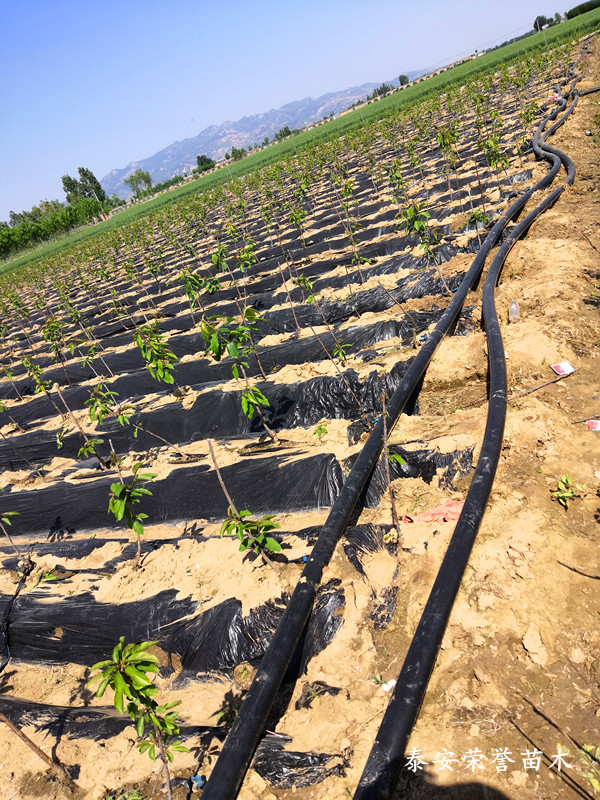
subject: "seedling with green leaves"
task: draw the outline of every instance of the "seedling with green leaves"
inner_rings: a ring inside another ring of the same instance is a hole
[[[133,429],[133,435],[136,440],[140,431],[159,440],[175,451],[180,458],[187,460],[188,456],[178,447],[156,433],[133,421],[132,418],[137,409],[128,402],[118,403],[118,393],[109,388],[106,384],[98,384],[91,390],[89,399],[85,403],[89,408],[90,421],[97,421],[101,427],[106,418],[113,416],[121,426],[131,425]]]
[[[183,285],[184,290],[189,302],[192,318],[192,322],[195,323],[193,312],[201,303],[201,296],[202,292],[205,287],[205,280],[193,273],[188,267],[184,267],[179,273],[178,278]]]
[[[252,386],[250,386],[242,392],[241,403],[243,413],[251,420],[255,412],[258,411],[262,420],[262,415],[259,406],[269,407],[270,405],[268,400],[260,390]],[[269,431],[270,435],[274,436],[273,432]]]
[[[557,484],[557,489],[551,492],[552,499],[554,499],[567,510],[570,501],[580,497],[587,491],[586,485],[574,484],[570,475],[562,475]]]
[[[48,570],[42,572],[35,584],[31,587],[30,591],[32,591],[36,588],[41,584],[51,582],[59,579],[59,575],[56,571],[56,566]]]
[[[158,642],[151,641],[125,645],[123,635],[112,652],[110,659],[98,662],[91,667],[92,671],[99,670],[98,674],[94,676],[86,683],[87,688],[99,681],[96,697],[102,697],[108,687],[113,688],[115,708],[121,713],[127,713],[135,725],[137,734],[141,741],[136,745],[141,753],[147,753],[153,762],[159,756],[164,771],[167,795],[170,800],[172,796],[168,764],[173,762],[174,752],[189,752],[178,737],[180,729],[177,719],[177,712],[172,710],[182,701],[176,701],[160,705],[154,699],[158,691],[148,676],[159,672],[158,658],[147,651]]]
[[[117,459],[116,463],[119,473],[120,481],[111,484],[108,510],[112,513],[117,521],[126,520],[129,529],[137,535],[137,554],[133,565],[134,569],[138,569],[141,553],[141,537],[145,531],[141,521],[148,518],[148,514],[135,511],[134,506],[140,502],[143,496],[153,494],[143,484],[150,482],[156,477],[155,473],[145,473],[139,472],[143,465],[140,461],[132,467],[133,478],[129,483],[124,483],[120,467]]]
[[[255,323],[262,320],[258,312],[251,307],[246,307],[238,318],[218,314],[202,320],[201,329],[201,334],[206,344],[205,353],[211,355],[215,361],[220,361],[223,356],[227,355],[233,359],[232,372],[233,377],[238,380],[240,376],[240,370],[248,368],[248,364],[245,360],[252,348],[250,341],[250,334]]]
[[[175,364],[178,360],[177,356],[169,349],[163,339],[156,322],[140,326],[133,335],[134,342],[137,344],[146,363],[146,367],[154,379],[170,384],[174,384],[175,380],[172,374]]]
[[[234,535],[240,542],[239,551],[244,552],[250,549],[257,555],[263,556],[265,551],[269,553],[281,551],[281,546],[277,540],[267,535],[272,530],[280,528],[273,515],[264,515],[259,519],[253,519],[250,511],[244,510],[238,512],[229,505],[227,519],[222,523],[220,535]]]
[[[84,443],[78,452],[78,458],[88,459],[94,456],[100,460],[101,460],[98,455],[97,448],[98,445],[103,444],[104,440],[100,438],[86,438]]]
[[[11,527],[11,518],[17,516],[19,512],[7,511],[0,516],[0,528],[9,541],[15,553],[19,559],[19,569],[25,573],[28,573],[33,568],[33,562],[28,554],[23,554],[20,552],[5,526]]]
[[[350,349],[351,344],[346,344],[337,339],[337,342],[334,346],[333,351],[334,357],[338,359],[344,365],[346,361],[346,350]]]
[[[42,329],[42,334],[45,341],[49,343],[55,361],[60,362],[67,382],[72,385],[65,367],[62,349],[64,347],[63,328],[62,323],[58,317],[53,316],[47,319]]]
[[[103,419],[114,415],[121,426],[130,424],[130,419],[135,411],[135,407],[130,404],[119,404],[117,401],[118,393],[108,388],[106,384],[101,383],[93,387],[90,393],[90,397],[84,404],[89,407],[89,417],[91,422],[97,421],[99,425],[103,425]]]
[[[314,434],[318,439],[320,443],[322,441],[322,437],[327,433],[327,428],[325,424],[321,422],[317,426],[314,432]]]
[[[399,455],[390,453],[388,446],[387,450],[388,456],[388,461],[393,464],[397,464],[399,466],[405,465],[406,463],[404,459]]]
[[[395,499],[393,489],[391,482],[390,467],[390,463],[405,464],[404,458],[396,454],[390,454],[388,443],[388,428],[387,421],[388,413],[386,409],[387,394],[383,391],[381,395],[382,407],[383,444],[385,455],[385,472],[391,507],[392,521],[399,538],[400,536],[400,525],[395,503]]]
[[[262,319],[253,307],[245,307],[239,317],[216,315],[203,319],[201,326],[201,334],[206,344],[205,354],[210,354],[215,361],[220,361],[223,356],[227,355],[234,360],[231,368],[233,378],[237,381],[242,378],[245,384],[241,397],[241,405],[243,413],[250,421],[257,412],[266,433],[274,440],[279,437],[266,423],[261,407],[270,407],[269,401],[259,389],[250,385],[246,371],[250,364],[246,359],[255,349],[251,341],[251,332],[255,323]]]
[[[240,542],[239,551],[244,552],[250,549],[257,555],[279,575],[279,570],[274,562],[269,558],[268,553],[281,551],[281,546],[274,538],[267,535],[271,530],[280,528],[273,515],[264,515],[259,519],[253,519],[250,510],[238,511],[223,479],[215,454],[212,442],[209,438],[207,441],[209,452],[221,488],[228,503],[227,517],[221,527],[220,535],[234,535]]]
[[[469,218],[465,226],[466,227],[472,225],[476,226],[480,223],[485,225],[489,224],[490,220],[489,216],[482,211],[474,210],[469,213]]]
[[[436,261],[435,250],[435,246],[440,242],[440,235],[438,230],[429,226],[428,221],[431,217],[430,213],[426,210],[424,203],[415,203],[403,210],[402,219],[398,227],[404,227],[408,234],[418,236],[420,244],[419,245],[426,255],[428,266],[433,261],[441,281],[449,296],[452,294]]]

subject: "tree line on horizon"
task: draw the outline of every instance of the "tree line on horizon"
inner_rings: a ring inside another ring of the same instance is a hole
[[[79,179],[64,174],[61,179],[67,203],[56,200],[44,200],[27,211],[15,212],[11,210],[8,221],[0,221],[0,259],[5,259],[14,254],[68,232],[95,219],[102,219],[112,209],[126,202],[113,194],[109,199],[97,179],[88,168],[78,167]],[[571,19],[600,7],[600,0],[588,0],[566,11],[563,18],[557,11],[552,18],[540,14],[534,19],[533,30],[489,49],[489,52],[558,24],[564,19]],[[154,184],[149,172],[138,169],[122,181],[131,188],[135,198],[140,199],[170,187],[184,180],[185,176],[177,175],[159,184]],[[205,155],[199,155],[193,173],[201,173],[216,167],[216,162]],[[383,83],[367,96],[367,101],[374,100],[397,88],[391,84]],[[277,142],[301,132],[297,129],[291,130],[286,124],[273,138],[272,142]],[[225,159],[237,161],[248,155],[247,149],[232,147],[231,153],[225,153]],[[399,83],[402,88],[411,81],[402,73],[399,77]],[[269,145],[269,137],[265,136],[261,146]],[[259,146],[253,145],[252,150]]]
[[[96,218],[105,216],[109,210],[124,202],[114,195],[109,199],[92,171],[84,167],[78,167],[79,178],[75,178],[67,174],[62,176],[62,184],[66,197],[66,202],[55,200],[45,200],[34,206],[28,211],[15,212],[11,210],[8,221],[0,221],[0,258],[6,258],[13,254],[67,232]]]

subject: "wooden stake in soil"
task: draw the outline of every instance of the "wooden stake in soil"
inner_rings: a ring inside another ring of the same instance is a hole
[[[0,721],[4,722],[9,728],[14,733],[37,755],[52,769],[59,772],[70,784],[74,783],[64,766],[58,762],[53,760],[46,754],[6,716],[0,712]]]
[[[382,404],[383,438],[384,442],[384,456],[387,482],[391,505],[392,519],[398,538],[398,547],[401,552],[401,539],[400,524],[395,505],[395,500],[391,483],[387,433],[387,426],[386,396],[383,392],[381,396]]]
[[[227,489],[221,474],[214,451],[211,439],[207,439],[207,442],[211,459],[216,472],[219,483],[229,505],[231,511],[237,518],[239,515],[237,509]],[[281,574],[277,566],[266,554],[262,547],[260,550],[260,555],[264,563],[272,568],[277,575]]]

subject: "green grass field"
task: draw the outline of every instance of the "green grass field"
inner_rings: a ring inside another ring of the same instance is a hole
[[[324,139],[342,135],[352,128],[380,118],[386,114],[421,101],[430,95],[442,93],[451,85],[461,85],[479,74],[497,70],[503,63],[518,59],[537,47],[551,47],[560,40],[584,35],[600,27],[600,7],[587,13],[488,53],[481,57],[460,64],[444,72],[419,81],[398,92],[362,107],[334,120],[326,122],[277,144],[273,144],[238,161],[160,195],[136,204],[114,214],[109,220],[80,228],[70,234],[35,248],[5,262],[0,269],[0,273],[9,272],[55,254],[68,247],[74,246],[105,232],[127,225],[152,211],[177,201],[187,195],[211,188],[230,179],[264,167],[300,149],[309,148]]]

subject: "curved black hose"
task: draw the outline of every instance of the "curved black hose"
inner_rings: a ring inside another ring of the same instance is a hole
[[[275,632],[203,792],[203,800],[232,800],[236,797],[265,726],[267,718],[286,671],[311,613],[322,574],[348,524],[359,497],[379,458],[383,443],[383,423],[381,418],[376,424],[344,484],[319,535],[278,627]],[[534,186],[517,199],[496,223],[486,238],[472,264],[437,325],[411,364],[389,402],[387,424],[389,430],[393,427],[421,379],[438,345],[456,320],[468,293],[478,280],[489,252],[497,242],[509,221],[517,215],[533,194],[551,183],[561,167],[560,157],[549,155],[553,163],[548,173]]]
[[[545,125],[565,106],[566,102],[542,122],[534,137],[534,150],[537,155],[552,161],[554,166],[562,161],[569,170],[565,182],[553,191],[511,231],[509,236],[499,249],[490,266],[483,289],[482,309],[487,339],[490,383],[487,422],[478,463],[459,519],[406,656],[393,696],[388,706],[353,800],[383,800],[390,797],[402,765],[401,761],[419,712],[458,590],[490,495],[501,450],[507,405],[507,385],[505,359],[500,326],[495,308],[494,291],[503,265],[510,250],[536,219],[555,202],[576,174],[571,160],[565,154],[545,144],[545,138],[567,119],[577,102],[576,98],[556,125],[542,136]]]

